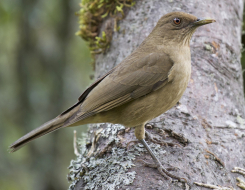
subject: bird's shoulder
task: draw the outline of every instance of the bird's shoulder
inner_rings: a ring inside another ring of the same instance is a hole
[[[142,52],[136,52],[127,58],[117,66],[113,72],[108,75],[108,76],[113,82],[128,85],[138,85],[142,86],[147,85],[151,85],[159,81],[164,80],[168,77],[171,71],[174,64],[174,63],[170,57],[170,56],[163,52],[152,52],[148,53]]]

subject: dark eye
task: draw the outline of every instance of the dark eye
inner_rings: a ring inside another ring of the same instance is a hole
[[[181,23],[181,19],[177,18],[174,18],[173,22],[175,23],[173,24],[179,25]]]

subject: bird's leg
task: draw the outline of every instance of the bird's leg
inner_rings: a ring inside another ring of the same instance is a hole
[[[150,154],[153,159],[155,163],[156,164],[152,164],[148,165],[149,164],[145,162],[144,164],[149,167],[157,168],[158,170],[161,174],[162,175],[166,178],[169,179],[174,178],[182,182],[186,182],[188,181],[184,178],[179,177],[172,174],[168,172],[168,170],[163,167],[161,163],[148,145],[144,139],[140,140],[140,141],[144,146]]]
[[[153,152],[144,139],[145,137],[145,130],[144,125],[140,126],[135,127],[135,135],[137,139],[141,142],[150,154],[153,159],[155,163],[156,164],[150,164],[142,160],[146,166],[150,167],[157,168],[160,173],[167,179],[172,180],[171,178],[174,178],[182,182],[186,182],[188,181],[184,178],[179,177],[172,174],[168,172],[168,170],[163,167],[161,163]]]

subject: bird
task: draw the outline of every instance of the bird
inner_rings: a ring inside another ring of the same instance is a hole
[[[103,76],[98,79],[85,90],[78,99],[77,103],[53,119],[28,133],[10,145],[10,152],[14,152],[31,141],[42,136],[62,128],[87,124],[92,123],[106,123],[121,124],[126,127],[135,128],[135,136],[145,147],[151,156],[159,172],[165,177],[170,179],[175,178],[181,181],[183,179],[170,173],[162,165],[145,140],[145,124],[154,118],[162,114],[174,106],[179,101],[187,87],[191,74],[191,64],[190,41],[191,37],[198,27],[215,22],[215,20],[210,18],[197,18],[196,16],[183,12],[171,12],[161,17],[152,31],[138,47],[127,57]]]

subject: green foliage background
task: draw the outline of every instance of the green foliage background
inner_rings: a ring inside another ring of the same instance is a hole
[[[91,82],[89,78],[92,73],[91,60],[90,54],[88,48],[83,40],[79,37],[74,35],[78,28],[78,20],[74,13],[79,10],[79,0],[51,0],[47,1],[35,0],[23,0],[13,1],[0,1],[0,118],[0,189],[7,190],[56,190],[67,189],[69,186],[65,176],[68,172],[67,168],[71,159],[75,157],[73,150],[73,131],[75,128],[64,129],[45,136],[29,144],[16,153],[11,154],[7,152],[8,146],[20,137],[40,125],[56,116],[70,106],[74,104],[79,96],[87,85]],[[85,127],[77,127],[78,135],[88,129]],[[245,52],[243,52],[242,63],[244,69],[245,67]],[[245,34],[241,40],[245,45]]]

